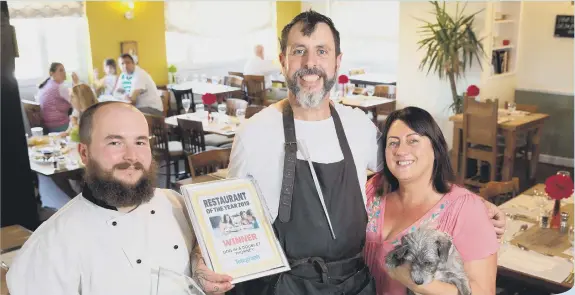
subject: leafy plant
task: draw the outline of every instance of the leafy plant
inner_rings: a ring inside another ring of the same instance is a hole
[[[425,24],[420,27],[419,33],[423,35],[423,39],[418,42],[419,47],[418,50],[425,49],[427,52],[420,64],[420,69],[423,70],[427,69],[427,75],[432,71],[438,75],[440,79],[446,78],[449,80],[451,89],[453,102],[449,107],[457,113],[462,113],[463,96],[459,95],[456,88],[456,79],[460,78],[464,75],[466,70],[472,66],[474,58],[478,63],[482,69],[481,58],[485,57],[485,53],[482,44],[483,38],[478,39],[473,29],[473,24],[476,15],[483,10],[474,13],[468,16],[463,14],[467,4],[467,2],[460,11],[458,1],[455,18],[448,14],[445,5],[444,1],[440,7],[437,1],[430,1],[434,8],[435,21],[434,23],[419,19],[417,19]]]
[[[177,70],[176,66],[172,64],[172,66],[171,64],[168,68],[168,72],[171,73],[176,73],[177,71]]]

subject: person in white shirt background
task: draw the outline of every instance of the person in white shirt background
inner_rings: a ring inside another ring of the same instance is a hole
[[[68,203],[36,230],[19,251],[7,274],[7,286],[12,295],[28,295],[47,294],[70,295],[74,294],[107,295],[111,294],[134,295],[149,294],[153,285],[151,273],[160,267],[190,276],[193,271],[199,284],[206,290],[220,290],[224,292],[231,288],[230,277],[209,272],[203,261],[182,197],[174,191],[155,188],[156,168],[150,148],[148,126],[144,115],[128,103],[110,101],[94,105],[83,112],[80,123],[80,142],[78,150],[85,167],[85,186],[82,192]]]
[[[141,111],[149,114],[161,116],[163,113],[163,104],[155,83],[149,74],[139,66],[137,66],[132,56],[128,54],[123,54],[119,59],[119,63],[122,70],[122,73],[116,83],[114,93],[123,97],[123,99],[132,103]]]
[[[265,59],[264,51],[264,47],[261,45],[256,45],[254,48],[254,56],[250,57],[247,61],[244,67],[243,74],[246,75],[263,75],[265,80],[266,96],[267,100],[277,100],[282,99],[287,97],[287,90],[279,88],[274,88],[270,79],[270,75],[276,75],[281,73],[281,69],[277,66],[270,60]]]
[[[104,77],[98,80],[99,74],[98,68],[94,69],[94,80],[95,78],[94,87],[96,93],[100,94],[109,95],[113,95],[114,87],[118,78],[117,71],[116,61],[111,58],[104,61]]]

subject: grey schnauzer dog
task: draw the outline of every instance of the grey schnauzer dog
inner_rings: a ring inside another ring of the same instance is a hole
[[[386,266],[391,269],[399,266],[405,263],[411,263],[411,268],[410,275],[415,284],[420,285],[429,283],[435,279],[447,283],[455,285],[460,295],[471,295],[471,290],[468,279],[463,268],[463,263],[459,254],[452,243],[450,238],[447,234],[434,229],[424,228],[419,229],[402,237],[400,244],[386,256]],[[408,289],[407,294],[416,294]]]

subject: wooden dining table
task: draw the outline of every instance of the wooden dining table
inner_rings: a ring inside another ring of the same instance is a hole
[[[540,227],[539,215],[543,212],[550,213],[555,202],[544,197],[545,184],[537,184],[529,189],[499,206],[507,217],[506,231],[501,240],[501,244],[498,254],[498,277],[502,277],[543,289],[547,294],[552,293],[558,294],[573,288],[573,245],[569,243],[570,236],[565,232],[547,227]],[[573,196],[561,201],[561,212],[569,212],[569,217],[566,227],[573,226]]]
[[[366,113],[372,112],[373,116],[373,120],[377,125],[377,110],[380,108],[385,107],[386,109],[395,110],[396,100],[394,99],[382,97],[361,95],[354,95],[350,96],[347,96],[339,101],[344,105],[360,109]]]
[[[505,145],[504,150],[504,158],[501,175],[503,181],[510,181],[513,175],[516,153],[516,142],[519,134],[524,134],[527,136],[528,150],[531,154],[529,166],[529,180],[531,183],[535,179],[537,164],[539,160],[541,134],[544,123],[550,116],[542,113],[530,113],[523,115],[506,115],[505,111],[500,110],[498,121],[498,134],[501,134],[504,138]],[[448,119],[454,123],[452,152],[451,156],[452,164],[458,175],[461,168],[463,122],[463,114],[455,114]]]

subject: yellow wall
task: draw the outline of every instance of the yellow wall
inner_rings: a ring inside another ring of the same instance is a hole
[[[281,38],[281,32],[284,26],[288,24],[294,17],[301,13],[301,1],[276,1],[277,17],[277,35],[278,39]]]
[[[121,55],[120,44],[124,41],[136,41],[138,46],[138,54],[139,65],[149,73],[157,85],[166,85],[168,81],[166,54],[164,8],[164,2],[144,1],[134,3],[134,18],[128,21],[123,15],[128,8],[127,3],[102,1],[86,1],[86,13],[88,20],[92,59],[92,65],[98,68],[103,74],[102,61],[107,58],[117,58]]]

